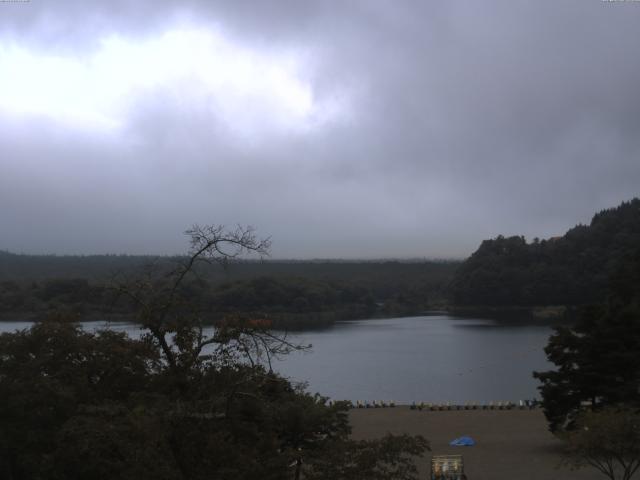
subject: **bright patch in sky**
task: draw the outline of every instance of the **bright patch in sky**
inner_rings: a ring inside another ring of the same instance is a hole
[[[42,116],[80,128],[117,129],[126,124],[129,112],[144,95],[151,94],[179,106],[204,108],[239,134],[252,135],[267,129],[306,129],[337,113],[333,104],[316,100],[310,84],[300,71],[304,66],[299,57],[292,53],[273,54],[236,46],[214,31],[198,29],[177,29],[166,32],[160,36],[137,41],[117,35],[104,38],[97,50],[79,56],[59,55],[34,51],[18,44],[0,45],[0,111],[13,114]]]

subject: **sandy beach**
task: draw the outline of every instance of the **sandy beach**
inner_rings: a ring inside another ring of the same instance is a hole
[[[595,480],[605,478],[593,468],[574,470],[560,465],[561,453],[561,443],[548,431],[545,419],[541,410],[495,410],[423,411],[411,410],[405,406],[391,408],[354,409],[349,413],[355,439],[375,438],[387,433],[398,434],[421,434],[430,440],[432,451],[418,461],[422,479],[429,479],[430,459],[432,454],[460,454],[464,455],[465,471],[470,480]],[[448,442],[462,435],[469,435],[477,442],[474,447],[450,447]]]

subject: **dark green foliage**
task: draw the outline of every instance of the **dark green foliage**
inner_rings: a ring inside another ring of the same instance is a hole
[[[584,403],[595,409],[611,405],[624,405],[640,407],[640,251],[634,255],[625,257],[621,267],[612,277],[611,290],[607,304],[585,308],[574,327],[557,327],[545,350],[550,361],[557,366],[557,371],[537,372],[533,375],[542,382],[541,391],[544,409],[552,431],[572,426]]]
[[[304,278],[312,281],[337,282],[363,286],[373,290],[376,295],[390,296],[397,282],[405,286],[419,284],[435,284],[449,278],[459,263],[454,261],[389,261],[379,260],[369,261],[311,260],[290,261],[284,260],[253,260],[233,259],[228,262],[229,269],[220,269],[213,265],[198,265],[198,275],[213,284],[253,279],[260,277],[287,278]],[[115,273],[132,274],[151,264],[160,265],[170,269],[186,257],[164,257],[121,255],[60,256],[54,255],[36,255],[16,254],[0,251],[0,280],[23,281],[38,281],[56,279],[87,279],[92,283],[104,283],[110,281]]]
[[[613,408],[606,408],[600,411],[586,411],[580,414],[576,420],[576,429],[561,435],[566,444],[565,462],[575,468],[590,466],[596,469],[611,480],[630,480],[640,467],[640,413],[636,410]]]
[[[2,478],[46,478],[53,465],[58,435],[69,426],[67,422],[78,414],[81,408],[113,404],[126,404],[138,394],[147,390],[152,374],[159,371],[159,357],[156,350],[148,343],[130,340],[115,332],[86,333],[72,323],[53,321],[36,324],[31,330],[0,336],[0,426],[0,448],[3,467],[0,471],[9,471],[12,475]]]
[[[302,457],[305,469],[316,465],[302,478],[316,478],[329,467],[347,472],[333,478],[359,478],[356,473],[382,471],[415,472],[410,456],[424,452],[426,444],[421,438],[394,438],[369,442],[350,442],[345,404],[327,405],[324,398],[307,394],[261,367],[210,361],[175,370],[166,364],[150,341],[135,341],[113,332],[86,333],[71,322],[47,321],[35,325],[30,331],[0,335],[0,471],[5,479],[211,479],[276,479],[293,478],[295,468],[290,466]],[[417,478],[406,473],[383,478]]]
[[[38,255],[15,254],[0,250],[0,279],[7,280],[28,280],[67,279],[82,278],[94,281],[104,281],[110,278],[115,272],[131,272],[155,260],[156,257],[123,255],[99,255],[77,256]]]
[[[224,283],[212,288],[210,303],[215,311],[221,313],[235,312],[256,313],[269,316],[277,328],[294,328],[299,325],[320,326],[342,318],[360,318],[372,316],[379,310],[370,291],[360,286],[300,278],[259,277],[254,279]]]
[[[183,283],[180,295],[207,311],[207,321],[212,322],[233,311],[270,316],[276,327],[285,329],[326,326],[336,320],[417,313],[435,304],[441,304],[445,296],[444,287],[448,283],[455,268],[455,263],[402,263],[398,262],[372,263],[248,263],[236,262],[231,265],[227,274],[222,274],[206,265],[199,265],[199,276]],[[60,257],[60,277],[34,280],[16,279],[0,281],[0,319],[40,318],[52,311],[62,311],[80,314],[83,319],[104,319],[107,315],[130,316],[134,311],[133,304],[122,297],[116,303],[108,281],[100,278],[66,278],[65,273],[65,260],[71,265],[82,264],[77,257]],[[167,259],[155,263],[155,272],[167,274],[175,267],[177,259]],[[19,258],[25,264],[52,261],[51,257],[22,257],[7,254],[6,258]],[[142,267],[132,268],[136,263],[132,260],[130,274],[146,270]],[[0,268],[12,264],[3,257],[0,261]],[[87,275],[92,262],[87,260]],[[121,262],[123,257],[112,257]]]
[[[527,243],[523,237],[498,237],[492,240],[485,240],[474,254],[460,266],[450,287],[454,303],[460,305],[518,305],[523,306],[546,305],[583,305],[605,300],[609,277],[624,264],[624,258],[640,246],[640,199],[634,199],[615,208],[602,211],[594,216],[589,226],[580,225],[570,230],[562,237]]]

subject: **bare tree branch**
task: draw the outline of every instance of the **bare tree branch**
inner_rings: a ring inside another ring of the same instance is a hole
[[[174,368],[196,364],[211,357],[206,351],[215,344],[214,354],[228,362],[236,357],[242,357],[252,365],[256,365],[261,359],[265,359],[270,372],[273,368],[272,359],[293,351],[308,348],[289,341],[286,335],[279,336],[269,332],[265,322],[236,318],[215,328],[214,334],[208,338],[203,331],[202,318],[195,305],[186,298],[182,287],[189,277],[199,278],[197,268],[198,263],[217,263],[227,267],[228,262],[244,254],[268,255],[271,242],[269,238],[259,240],[252,227],[237,226],[230,230],[221,225],[194,225],[185,232],[189,239],[190,247],[188,256],[176,266],[163,274],[158,261],[148,266],[143,277],[118,283],[114,289],[120,295],[127,297],[136,307],[139,320],[161,349],[167,364]]]

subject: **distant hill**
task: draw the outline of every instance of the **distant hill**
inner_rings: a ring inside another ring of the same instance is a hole
[[[408,314],[442,306],[446,297],[445,290],[460,262],[430,261],[313,261],[233,261],[225,270],[219,265],[201,265],[198,271],[198,281],[187,286],[194,295],[193,301],[204,306],[214,317],[229,313],[265,313],[278,320],[278,325],[293,328],[324,325],[336,320]],[[112,283],[114,274],[120,272],[134,278],[146,265],[154,264],[162,271],[172,267],[181,258],[172,257],[98,255],[88,256],[18,255],[0,251],[0,319],[37,318],[57,310],[73,311],[85,318],[102,318],[106,312],[126,315],[130,310],[126,305],[114,306],[107,287]]]
[[[147,256],[113,255],[97,255],[79,256],[38,255],[16,254],[0,250],[0,280],[32,280],[70,278],[101,279],[109,278],[119,272],[126,272],[154,261],[155,257]]]
[[[217,264],[202,265],[198,273],[212,283],[254,279],[260,277],[300,277],[310,279],[328,281],[341,281],[370,285],[385,285],[390,284],[416,287],[420,283],[449,281],[460,262],[451,260],[345,260],[341,259],[323,260],[238,260],[230,261],[226,269]],[[38,255],[16,254],[0,250],[0,281],[32,281],[60,279],[85,279],[97,283],[107,282],[115,275],[121,273],[134,273],[141,268],[152,264],[169,268],[186,258],[172,256],[110,255]]]
[[[483,241],[479,248],[458,269],[449,288],[454,305],[495,306],[578,305],[600,302],[606,298],[610,277],[640,250],[640,199],[635,198],[614,208],[604,210],[596,214],[588,226],[578,225],[567,232],[564,236],[527,243],[522,236],[507,237],[499,236],[495,239]]]

